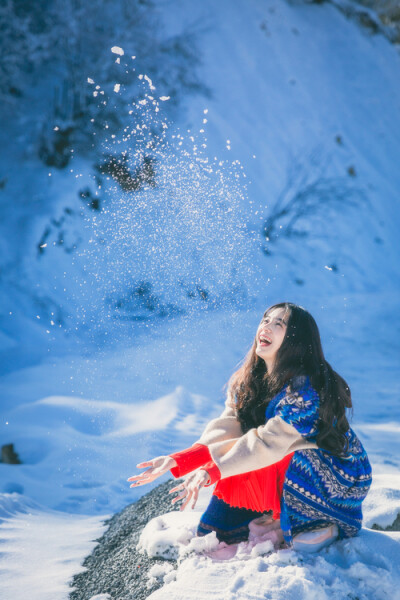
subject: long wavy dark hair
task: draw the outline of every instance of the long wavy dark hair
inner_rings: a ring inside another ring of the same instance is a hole
[[[303,308],[294,304],[285,302],[270,307],[263,315],[263,319],[274,309],[283,308],[288,317],[286,334],[276,356],[273,370],[269,374],[265,361],[256,354],[256,338],[242,365],[232,376],[227,384],[231,397],[235,398],[237,415],[244,432],[265,423],[265,411],[271,399],[291,380],[298,376],[309,376],[311,384],[320,396],[320,407],[317,440],[318,446],[340,457],[348,451],[348,443],[345,435],[349,428],[349,423],[346,417],[346,408],[352,408],[351,393],[346,381],[335,371],[325,359],[317,324],[309,312]]]

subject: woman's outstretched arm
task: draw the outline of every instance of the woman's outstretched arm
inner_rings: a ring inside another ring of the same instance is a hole
[[[138,464],[136,468],[144,468],[149,467],[146,471],[140,474],[129,478],[129,482],[134,482],[130,487],[136,487],[150,483],[165,473],[169,470],[175,478],[180,478],[195,471],[201,467],[207,466],[210,473],[212,469],[212,482],[214,483],[219,477],[219,472],[212,461],[207,445],[242,436],[242,432],[240,424],[237,419],[230,394],[228,393],[224,409],[220,416],[209,422],[198,441],[194,443],[191,447],[179,452],[174,453],[169,456],[161,456],[145,462]]]
[[[243,433],[240,423],[237,418],[233,400],[229,392],[228,393],[224,409],[220,416],[210,421],[207,425],[201,436],[196,443],[207,445],[229,439],[240,437]]]

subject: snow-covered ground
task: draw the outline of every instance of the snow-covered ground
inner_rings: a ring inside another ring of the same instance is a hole
[[[67,598],[70,591],[69,582],[73,575],[82,571],[82,557],[90,553],[95,545],[94,540],[101,536],[104,529],[103,518],[92,516],[81,516],[45,509],[15,494],[2,494],[0,498],[0,538],[1,542],[0,579],[0,597],[4,600],[29,597],[44,600],[53,600],[57,598]]]
[[[1,372],[0,440],[14,444],[22,465],[0,465],[1,600],[61,598],[68,596],[67,583],[101,532],[101,521],[148,490],[131,490],[126,481],[139,461],[191,445],[208,420],[219,413],[224,397],[223,386],[250,345],[262,310],[272,303],[286,299],[306,306],[318,322],[327,359],[349,381],[354,401],[354,426],[371,457],[375,481],[364,506],[365,526],[360,537],[338,543],[315,557],[302,557],[290,552],[266,555],[242,551],[240,557],[220,564],[203,555],[185,555],[175,579],[167,573],[167,584],[153,598],[257,598],[397,598],[400,535],[368,530],[375,522],[383,527],[392,523],[400,509],[399,329],[397,315],[399,288],[399,210],[398,206],[400,142],[400,87],[398,50],[381,35],[372,35],[329,3],[320,4],[248,1],[215,3],[176,0],[160,3],[167,26],[173,33],[193,22],[201,33],[202,75],[212,97],[189,97],[180,130],[186,144],[191,141],[187,129],[205,141],[202,156],[216,157],[228,179],[232,177],[231,163],[238,160],[243,169],[238,214],[249,214],[244,227],[242,268],[249,301],[168,319],[155,319],[107,329],[111,343],[98,345],[89,327],[69,336],[54,332],[49,322],[43,327],[29,287],[36,278],[49,290],[59,271],[74,293],[79,273],[64,255],[55,254],[44,264],[32,253],[34,235],[11,248],[6,280],[11,281],[23,259],[27,279],[2,289],[0,322]],[[315,205],[311,212],[297,221],[298,236],[286,237],[284,217],[276,222],[279,235],[267,244],[268,254],[262,252],[261,228],[281,191],[303,191],[323,181],[357,194],[357,205]],[[36,208],[27,202],[12,209],[2,204],[3,251],[20,235]],[[29,172],[36,172],[34,180],[18,180],[13,189],[21,195],[31,185],[36,198],[45,193],[40,165],[32,163]],[[78,184],[65,173],[52,175],[51,194],[65,198]],[[175,517],[191,536],[199,510]],[[214,258],[224,285],[229,283],[221,247],[216,245]],[[233,231],[231,217],[227,226],[221,221],[218,235],[228,244]],[[102,262],[103,280],[115,277],[115,263]],[[125,211],[113,235],[126,235]],[[189,229],[197,234],[213,229]],[[93,320],[98,307],[90,306]],[[9,172],[17,178],[16,164]],[[216,217],[206,211],[201,218]]]
[[[150,586],[153,578],[166,584],[148,597],[154,600],[169,599],[182,600],[210,598],[229,600],[266,598],[296,600],[300,598],[325,599],[329,598],[338,600],[359,598],[372,599],[400,598],[399,583],[400,533],[383,533],[364,528],[356,538],[335,543],[316,554],[305,554],[286,549],[274,553],[271,541],[255,540],[238,544],[235,555],[229,558],[228,549],[219,544],[214,533],[202,538],[193,537],[201,513],[200,509],[205,508],[209,495],[203,493],[198,509],[188,514],[172,512],[152,520],[143,531],[139,545],[149,556],[170,558],[175,556],[179,562],[178,570],[172,571],[159,565],[150,569],[148,575]]]

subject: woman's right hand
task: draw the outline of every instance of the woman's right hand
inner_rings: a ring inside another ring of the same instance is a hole
[[[192,508],[193,510],[197,502],[200,489],[206,484],[209,479],[209,475],[207,471],[201,468],[196,471],[188,475],[182,483],[169,491],[169,494],[180,491],[179,495],[172,500],[172,504],[174,504],[180,500],[184,500],[179,510],[183,511],[192,499]]]
[[[150,483],[171,469],[177,466],[176,460],[168,456],[161,456],[148,461],[137,464],[137,468],[143,468],[150,467],[145,471],[138,475],[130,477],[127,481],[131,481],[135,482],[129,487],[136,487]]]

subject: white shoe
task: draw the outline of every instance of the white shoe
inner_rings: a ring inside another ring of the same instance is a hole
[[[327,546],[337,539],[339,535],[338,526],[334,524],[326,528],[313,531],[306,532],[299,534],[293,538],[293,547],[295,551],[310,552],[317,552],[322,548]]]

